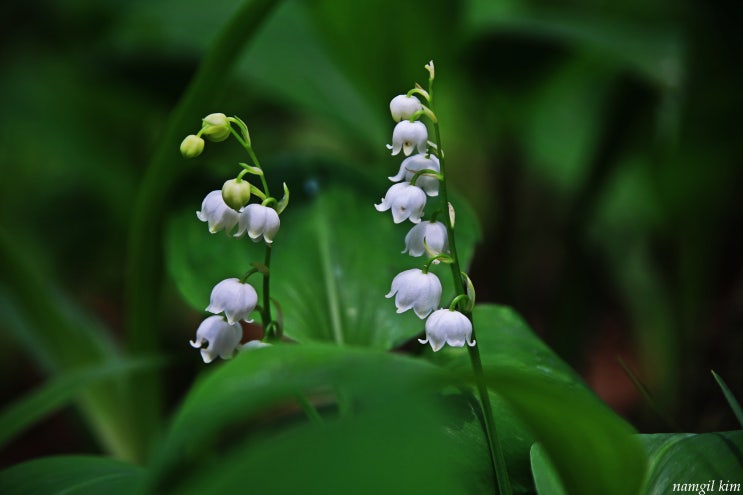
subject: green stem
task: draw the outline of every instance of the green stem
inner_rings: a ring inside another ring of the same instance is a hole
[[[271,245],[266,242],[264,264],[268,270],[263,275],[263,303],[262,314],[261,314],[264,330],[269,330],[269,325],[272,321],[271,310],[270,287],[270,275]],[[266,335],[265,337],[272,338],[273,336]]]
[[[296,398],[306,415],[313,423],[323,423],[323,419],[322,417],[312,403],[304,396],[300,394],[296,394]]]
[[[176,183],[179,174],[188,169],[177,149],[177,143],[191,130],[194,116],[205,115],[227,80],[227,76],[245,45],[257,31],[279,1],[275,0],[251,0],[244,3],[218,35],[186,91],[171,115],[143,179],[134,205],[128,237],[128,252],[126,282],[126,302],[127,306],[126,339],[129,353],[138,355],[153,353],[157,350],[163,325],[160,296],[163,276],[162,246],[159,241],[162,237],[163,225],[169,211],[170,189]],[[136,405],[130,414],[137,419],[139,438],[142,442],[139,452],[141,460],[146,457],[151,440],[157,438],[161,412],[161,397],[159,380],[154,372],[134,377],[131,381],[131,404]]]
[[[485,430],[495,477],[500,495],[511,495],[512,491],[503,452],[498,438],[489,395],[485,382],[481,359],[478,345],[468,346],[468,352],[474,372],[485,424]],[[440,167],[440,173],[443,178],[440,182],[440,196],[443,203],[444,221],[448,236],[450,255],[453,261],[450,265],[456,293],[456,299],[466,295],[466,287],[461,275],[460,263],[457,252],[456,243],[451,217],[448,213],[449,206],[445,166],[445,160],[438,121],[433,121],[436,144]],[[476,342],[476,334],[471,310],[462,312],[472,323],[472,339]],[[431,81],[429,92],[429,103],[433,112],[433,90]]]

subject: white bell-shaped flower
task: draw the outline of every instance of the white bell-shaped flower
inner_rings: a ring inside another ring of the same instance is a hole
[[[436,255],[448,252],[448,235],[446,227],[443,223],[436,221],[425,221],[417,224],[408,232],[405,238],[405,242],[406,248],[401,253],[407,253],[411,256],[417,257],[421,256],[427,252],[426,244],[431,255],[436,256]]]
[[[417,316],[422,319],[426,318],[439,304],[442,292],[441,282],[436,275],[430,272],[426,273],[419,269],[410,269],[400,273],[392,280],[391,290],[385,297],[389,298],[395,296],[395,304],[397,308],[397,313],[402,313],[412,308]]]
[[[399,95],[393,98],[390,103],[390,110],[393,120],[396,122],[409,119],[418,111],[422,110],[422,105],[416,96],[409,96],[402,94],[404,95]]]
[[[380,212],[391,210],[394,223],[400,223],[407,219],[414,223],[420,223],[426,203],[426,195],[424,191],[417,186],[413,186],[406,182],[391,185],[380,204],[375,204],[375,208]]]
[[[253,311],[257,305],[258,297],[256,291],[250,284],[241,282],[238,278],[230,278],[220,282],[213,288],[210,298],[210,303],[206,311],[216,314],[224,312],[228,323],[231,324],[241,320],[252,322],[248,317]]]
[[[230,324],[220,316],[210,316],[205,319],[197,329],[195,341],[190,341],[190,345],[195,348],[200,348],[201,357],[205,363],[209,363],[218,357],[225,359],[230,359],[239,345],[242,338],[242,328],[239,323]]]
[[[223,199],[221,190],[217,190],[209,193],[202,202],[201,210],[196,212],[197,217],[200,221],[207,222],[210,233],[215,233],[223,229],[228,233],[238,222],[238,213],[227,205]]]
[[[410,122],[409,120],[401,120],[395,127],[393,131],[392,145],[387,145],[388,149],[392,150],[391,155],[397,155],[402,150],[405,156],[410,155],[416,147],[420,153],[425,153],[428,139],[428,133],[425,124],[419,121]]]
[[[446,344],[455,347],[462,347],[466,344],[469,346],[473,346],[477,343],[471,339],[472,333],[472,323],[465,315],[458,311],[454,311],[447,309],[440,309],[433,312],[425,322],[426,339],[419,339],[419,342],[423,344],[429,343],[434,352],[438,351]]]
[[[235,233],[235,237],[240,237],[247,232],[249,237],[257,243],[261,235],[267,244],[271,244],[280,226],[280,221],[278,213],[272,208],[255,203],[246,206],[240,210],[237,233]]]
[[[410,181],[416,172],[427,169],[436,172],[440,172],[440,165],[439,160],[434,154],[427,157],[425,153],[421,153],[411,156],[403,160],[397,175],[388,178],[394,182],[399,182],[403,180]],[[439,182],[438,178],[424,175],[420,175],[415,181],[415,185],[423,189],[430,197],[438,196],[439,190]]]

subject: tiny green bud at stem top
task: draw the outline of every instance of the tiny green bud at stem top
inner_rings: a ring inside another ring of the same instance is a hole
[[[180,152],[184,158],[193,158],[199,156],[202,152],[204,148],[204,140],[198,136],[192,134],[185,137],[180,146]]]
[[[214,142],[220,142],[226,140],[230,135],[230,123],[225,114],[219,113],[214,113],[206,116],[202,121],[202,129],[201,134],[205,136],[210,140]]]
[[[239,179],[232,179],[225,182],[222,189],[222,196],[225,203],[234,210],[239,211],[241,207],[249,202],[251,194],[251,186],[249,182],[238,178]]]

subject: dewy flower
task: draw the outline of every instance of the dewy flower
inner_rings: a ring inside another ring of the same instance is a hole
[[[398,95],[391,100],[390,105],[390,110],[392,117],[395,122],[410,119],[412,115],[421,110],[422,110],[422,105],[416,96]]]
[[[257,242],[262,235],[267,244],[271,244],[275,235],[279,231],[280,223],[278,213],[272,208],[255,203],[248,205],[241,210],[239,216],[239,225],[234,237],[241,237],[246,231],[251,239]]]
[[[191,346],[195,348],[201,348],[200,351],[202,358],[205,363],[210,363],[218,356],[224,359],[230,359],[239,345],[242,338],[242,328],[239,323],[235,323],[231,324],[227,322],[220,316],[209,316],[200,325],[197,330],[195,341],[190,341]],[[204,342],[208,344],[204,348]]]
[[[395,302],[397,309],[397,313],[402,313],[412,308],[417,316],[422,319],[429,315],[439,304],[442,291],[442,286],[437,276],[431,272],[425,273],[419,269],[410,269],[400,273],[392,280],[391,290],[385,297],[389,298],[396,295]]]
[[[414,148],[417,148],[420,153],[425,153],[428,139],[428,134],[426,126],[422,122],[418,121],[411,122],[407,120],[403,120],[398,123],[393,130],[392,145],[387,145],[388,149],[392,150],[392,155],[398,155],[402,148],[403,153],[407,156],[411,154]]]
[[[430,253],[434,256],[448,251],[448,234],[444,224],[437,221],[426,221],[417,224],[409,231],[405,238],[406,249],[401,251],[415,257],[421,256],[426,253],[426,245],[428,246]]]
[[[394,223],[400,223],[407,219],[414,223],[419,223],[421,219],[426,202],[426,194],[420,187],[413,186],[406,182],[391,185],[380,204],[375,204],[376,211],[383,212],[391,209]]]
[[[220,282],[213,288],[210,298],[210,303],[206,311],[216,314],[224,312],[228,323],[232,324],[240,320],[251,322],[248,318],[250,314],[255,308],[257,304],[258,298],[256,291],[250,284],[241,282],[236,278],[230,278]]]
[[[440,172],[440,164],[438,158],[432,155],[427,157],[425,153],[419,153],[403,160],[397,175],[389,177],[390,181],[397,182],[404,180],[409,182],[416,172],[427,169],[436,172]],[[422,188],[430,197],[438,196],[439,188],[439,181],[437,177],[433,177],[422,174],[416,178],[415,185]]]
[[[201,210],[196,212],[197,218],[202,221],[208,223],[209,231],[215,233],[223,229],[228,233],[238,222],[238,213],[227,205],[223,199],[221,190],[216,190],[209,193],[203,201]]]
[[[466,344],[470,346],[474,346],[476,342],[471,340],[472,330],[472,323],[465,315],[458,311],[454,311],[447,309],[440,309],[433,312],[428,318],[425,324],[426,339],[419,339],[419,342],[423,344],[429,343],[434,351],[438,351],[446,344],[455,347],[462,347]]]

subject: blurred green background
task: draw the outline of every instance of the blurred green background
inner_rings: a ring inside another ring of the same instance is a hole
[[[369,208],[384,192],[383,178],[398,171],[399,159],[389,157],[384,145],[391,140],[388,100],[426,78],[423,65],[433,58],[436,62],[438,110],[452,183],[476,210],[484,234],[470,272],[481,301],[511,305],[615,409],[642,432],[723,430],[734,428],[734,419],[708,370],[716,369],[739,397],[743,394],[743,265],[743,207],[738,196],[743,177],[740,154],[743,45],[738,4],[665,0],[624,2],[483,0],[433,1],[382,1],[287,0],[271,11],[231,70],[225,70],[218,88],[197,104],[204,114],[219,111],[245,119],[264,167],[292,165],[305,171],[286,181],[299,194],[335,174],[380,177],[379,195],[368,197]],[[52,294],[67,314],[105,332],[111,345],[137,355],[154,352],[175,356],[163,383],[163,409],[171,411],[202,365],[187,345],[202,315],[186,304],[167,275],[152,305],[160,310],[150,318],[157,335],[145,346],[132,341],[126,311],[133,217],[144,179],[172,112],[217,34],[239,7],[239,2],[178,0],[13,2],[4,3],[0,47],[0,231],[3,241],[0,281],[1,400],[16,398],[57,370],[77,367],[75,341],[46,342],[67,352],[50,352],[29,338],[30,328],[45,325],[52,334],[59,316],[34,299],[36,293]],[[164,226],[180,212],[198,209],[205,193],[219,186],[240,158],[238,146],[212,147],[193,164],[177,157],[179,138],[166,144],[173,167],[151,216],[156,227],[146,245],[153,258],[152,273],[164,273]],[[39,425],[0,453],[3,465],[45,454],[100,451],[74,411],[66,411]],[[646,386],[661,414],[648,405],[616,360],[619,356]],[[203,114],[188,115],[195,131]]]

